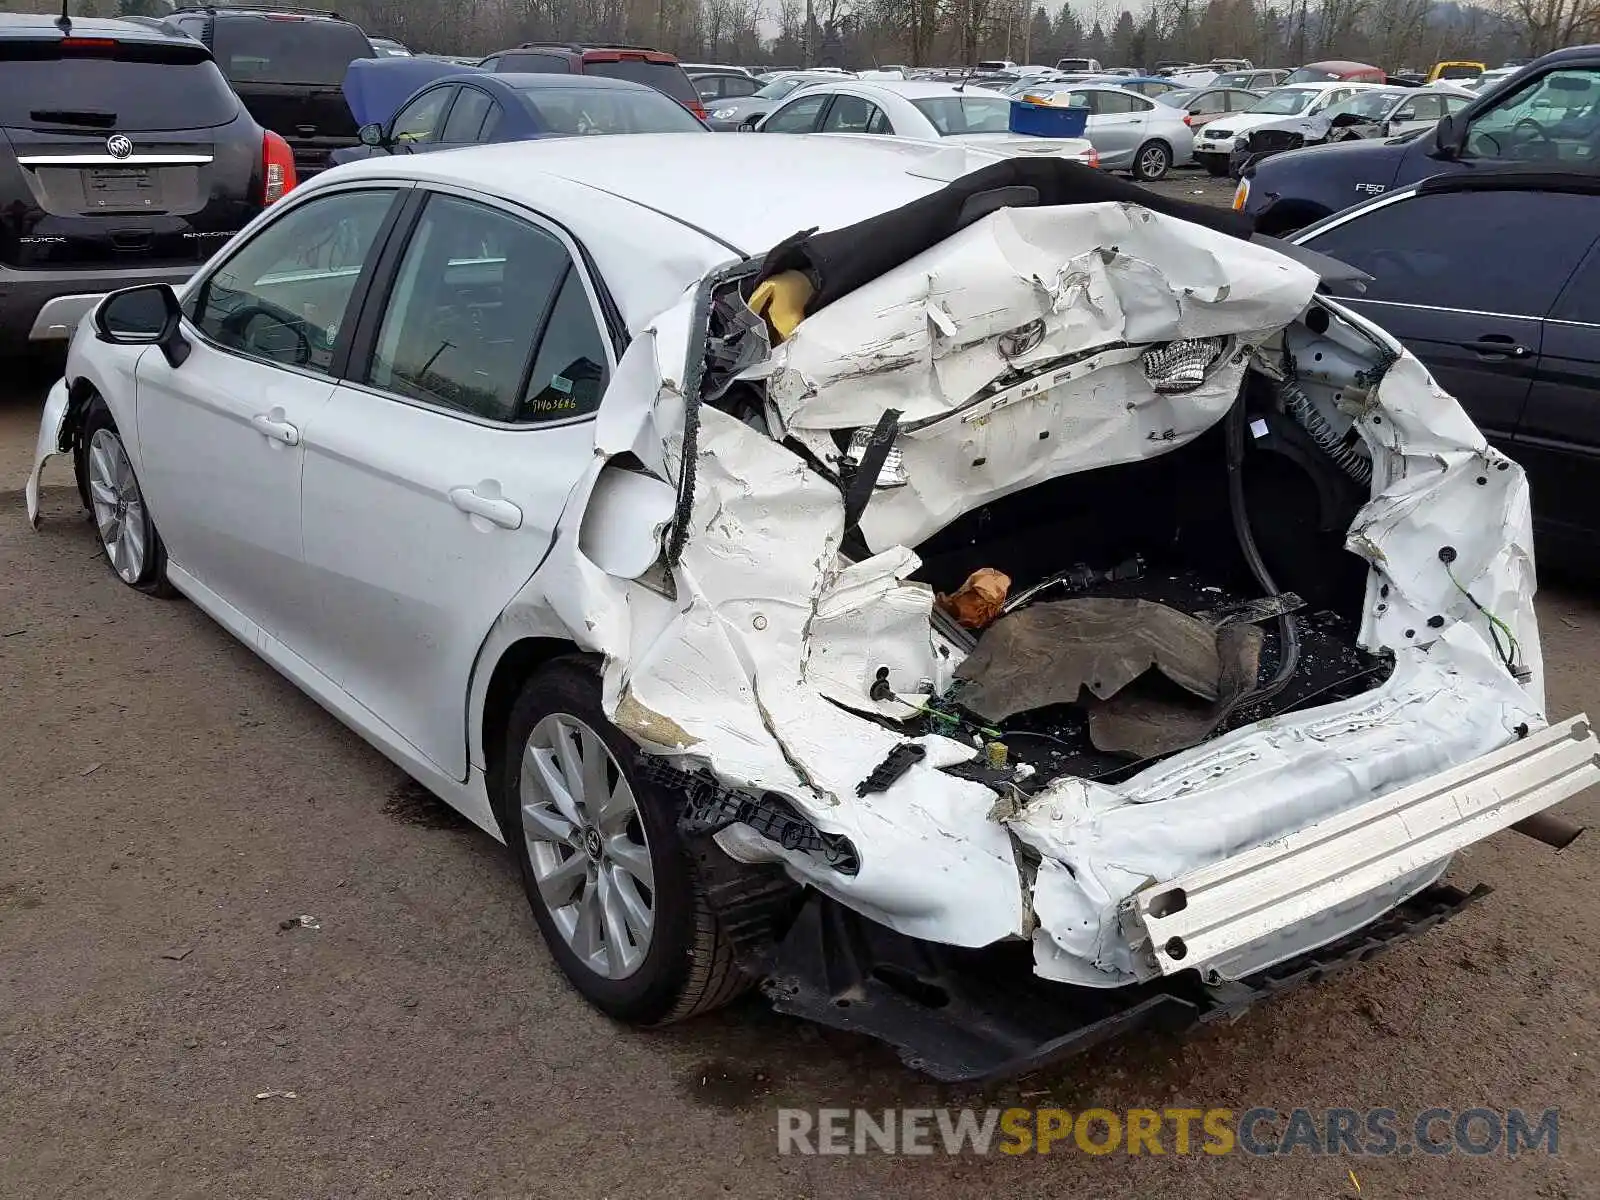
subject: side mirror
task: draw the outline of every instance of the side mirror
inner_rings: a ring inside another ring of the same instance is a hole
[[[358,132],[358,138],[361,144],[373,148],[382,149],[388,147],[383,126],[378,123],[369,123],[361,126]]]
[[[1434,137],[1434,157],[1445,159],[1453,159],[1458,156],[1467,128],[1464,122],[1458,122],[1454,115],[1448,114],[1442,117],[1435,128]]]
[[[170,367],[180,367],[189,355],[192,346],[181,334],[182,311],[171,285],[161,283],[135,286],[109,294],[94,311],[93,321],[97,337],[102,341],[119,345],[155,345],[160,347]]]

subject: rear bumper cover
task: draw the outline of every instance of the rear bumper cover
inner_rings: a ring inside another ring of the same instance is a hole
[[[195,265],[156,268],[30,271],[0,267],[0,343],[67,341],[78,323],[106,293],[140,284],[165,282],[177,286],[187,281],[199,266]]]

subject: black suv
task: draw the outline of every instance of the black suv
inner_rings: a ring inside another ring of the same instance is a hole
[[[187,37],[133,22],[0,14],[0,230],[0,352],[14,352],[33,342],[66,339],[84,313],[107,291],[144,282],[182,283],[224,241],[297,182],[286,143],[257,124],[232,91],[205,47]]]
[[[326,168],[333,150],[358,144],[356,124],[341,89],[346,69],[354,59],[379,57],[362,29],[331,11],[244,4],[220,4],[212,6],[181,7],[163,19],[163,25],[194,37],[210,49],[224,75],[257,121],[285,138],[292,150],[301,180]]]
[[[490,54],[479,64],[485,69],[501,73],[570,74],[595,75],[641,83],[665,94],[703,120],[708,116],[700,96],[677,59],[672,55],[645,47],[564,43],[525,43],[518,47]]]

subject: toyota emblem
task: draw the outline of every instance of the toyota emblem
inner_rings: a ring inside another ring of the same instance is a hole
[[[106,144],[107,150],[113,158],[120,160],[129,158],[133,151],[133,145],[130,139],[125,135],[117,134],[108,138]]]

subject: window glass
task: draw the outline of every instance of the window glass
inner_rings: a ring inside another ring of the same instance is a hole
[[[473,87],[461,87],[439,140],[449,143],[477,142],[485,117],[494,103],[489,96]]]
[[[212,61],[188,61],[176,54],[169,60],[141,61],[131,58],[132,48],[116,58],[44,56],[46,51],[31,43],[0,44],[0,127],[51,126],[50,117],[73,114],[73,131],[126,134],[219,126],[235,120],[240,112],[240,102]]]
[[[1445,113],[1451,115],[1458,113],[1470,103],[1471,97],[1455,96],[1446,96],[1441,98]]]
[[[830,94],[824,93],[801,97],[780,109],[770,117],[762,127],[762,132],[775,133],[810,133],[814,128],[817,116]]]
[[[390,136],[392,141],[398,143],[424,143],[436,141],[441,119],[451,94],[456,90],[452,85],[429,90],[412,101],[395,117]]]
[[[1230,91],[1226,93],[1227,99],[1226,112],[1241,112],[1250,110],[1261,98],[1247,91]]]
[[[870,132],[874,119],[881,115],[877,106],[865,99],[848,95],[838,95],[829,110],[821,128],[823,132],[838,132],[859,133]]]
[[[604,345],[591,305],[576,271],[568,269],[540,342],[521,409],[512,419],[527,423],[541,423],[591,414],[597,409],[608,378]]]
[[[497,73],[544,73],[571,74],[569,60],[559,55],[521,52],[501,55],[493,61],[492,66]]]
[[[722,88],[721,95],[728,98],[743,97],[754,94],[760,85],[753,79],[747,77],[730,75],[722,77]]]
[[[476,140],[480,142],[487,142],[492,139],[503,116],[502,108],[498,102],[491,102],[491,107],[480,129]]]
[[[390,189],[337,193],[299,205],[259,231],[205,281],[188,303],[190,320],[208,337],[224,347],[282,364],[327,373],[351,294],[394,196]]]
[[[352,59],[374,57],[371,45],[358,27],[348,22],[324,19],[284,20],[271,16],[233,12],[211,16],[211,46],[217,62],[228,79],[238,82],[317,84],[339,86]],[[206,40],[198,30],[193,35]]]
[[[542,131],[563,136],[676,132],[704,132],[704,126],[680,104],[661,93],[645,90],[637,91],[595,86],[591,87],[528,88],[523,91],[525,105],[532,113]]]
[[[1362,294],[1368,298],[1543,318],[1575,263],[1595,239],[1597,230],[1589,197],[1571,194],[1523,192],[1506,190],[1424,195],[1381,207],[1310,240],[1311,247],[1374,276]],[[1494,253],[1476,252],[1492,245]]]
[[[1275,90],[1263,97],[1247,110],[1252,113],[1270,115],[1297,115],[1306,110],[1319,93],[1306,89],[1285,89]]]
[[[1552,71],[1509,94],[1470,123],[1464,151],[1469,157],[1578,166],[1594,164],[1600,135],[1600,70],[1576,67]]]
[[[505,213],[450,196],[431,196],[404,254],[380,328],[366,382],[396,394],[498,422],[516,420],[535,338],[547,308],[570,264],[565,248],[556,237]]]
[[[723,94],[723,88],[724,80],[717,76],[704,76],[692,79],[696,92],[701,100],[708,102],[719,99]]]
[[[1093,92],[1094,112],[1105,115],[1121,115],[1144,112],[1149,108],[1149,102],[1129,93],[1116,91]]]
[[[583,74],[631,81],[646,85],[685,105],[698,103],[698,97],[682,68],[675,62],[664,63],[634,58],[624,58],[618,61],[585,59]]]
[[[1224,105],[1227,93],[1217,92],[1203,93],[1188,103],[1188,112],[1197,115],[1213,115],[1225,111]]]

